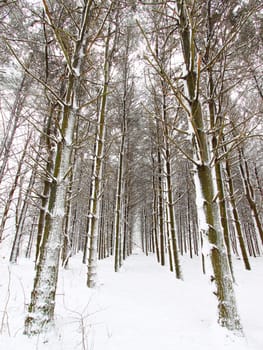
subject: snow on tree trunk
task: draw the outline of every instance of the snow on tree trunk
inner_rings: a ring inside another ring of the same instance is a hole
[[[162,82],[162,110],[163,132],[163,143],[164,151],[163,149],[164,157],[164,176],[166,197],[167,215],[167,226],[168,234],[171,240],[171,245],[173,266],[176,274],[176,278],[181,279],[183,278],[180,266],[177,244],[176,232],[176,228],[173,198],[172,170],[171,162],[170,147],[168,139],[169,137],[169,131],[167,125],[167,112],[166,97],[165,92],[166,88],[164,82]]]
[[[231,208],[233,217],[233,222],[236,233],[236,235],[238,239],[241,252],[243,260],[245,267],[247,270],[251,270],[251,266],[250,265],[246,247],[243,237],[242,232],[241,224],[238,211],[237,208],[235,196],[235,191],[234,187],[233,176],[231,170],[230,159],[229,161],[228,156],[225,161],[225,168],[227,176],[227,180],[229,193],[230,203]]]
[[[73,135],[74,119],[75,115],[74,111],[69,111],[69,107],[65,107],[64,112],[64,118],[68,117],[66,132],[64,141],[60,141],[58,145],[54,172],[54,176],[51,187],[49,202],[46,215],[45,228],[36,269],[36,274],[33,291],[31,295],[31,302],[29,308],[29,312],[25,324],[25,333],[30,334],[35,334],[40,333],[44,326],[52,320],[54,315],[55,300],[55,296],[57,281],[60,255],[63,227],[64,211],[66,199],[67,180],[66,175],[70,166],[71,142]]]
[[[201,165],[197,167],[195,177],[196,197],[198,213],[199,227],[203,240],[203,253],[206,258],[206,264],[211,267],[206,273],[210,273],[210,277],[213,288],[213,292],[217,298],[218,302],[218,323],[222,326],[232,331],[236,331],[241,332],[242,329],[237,309],[231,273],[229,266],[223,238],[218,205],[214,195],[216,186],[212,169],[207,165]]]
[[[89,207],[88,228],[87,237],[88,235],[88,247],[89,245],[88,258],[87,287],[91,288],[95,287],[97,276],[97,251],[99,228],[99,223],[101,204],[103,183],[102,178],[102,169],[104,153],[105,121],[109,78],[110,68],[110,54],[109,50],[110,42],[110,24],[109,26],[105,44],[104,73],[104,81],[99,112],[98,117],[95,149],[91,187],[91,195]]]
[[[62,107],[61,114],[60,136],[57,142],[53,175],[46,215],[45,222],[44,232],[40,248],[39,258],[37,264],[33,290],[31,296],[31,300],[25,322],[25,334],[31,335],[41,333],[53,320],[55,305],[55,298],[57,283],[63,232],[63,224],[66,202],[66,197],[68,182],[68,176],[71,164],[71,154],[75,121],[77,110],[77,96],[81,70],[85,49],[87,45],[87,30],[90,18],[90,9],[93,1],[89,1],[84,4],[82,15],[82,21],[78,39],[75,43],[74,51],[70,62],[66,96]],[[51,21],[50,14],[45,1],[43,2],[48,20]],[[63,48],[61,47],[64,54]]]
[[[201,104],[199,100],[199,85],[201,58],[196,56],[195,41],[195,30],[192,26],[194,21],[187,9],[184,1],[177,4],[179,31],[184,60],[185,69],[184,76],[184,85],[185,105],[187,109],[189,128],[192,135],[193,149],[193,160],[196,168],[195,177],[196,196],[199,226],[202,236],[204,244],[203,249],[208,262],[211,267],[210,272],[210,276],[213,287],[213,293],[216,295],[218,304],[218,323],[229,330],[242,334],[242,328],[238,314],[231,274],[223,238],[223,233],[220,220],[219,206],[217,200],[217,185],[214,164],[211,160],[214,156],[206,129],[206,124]]]

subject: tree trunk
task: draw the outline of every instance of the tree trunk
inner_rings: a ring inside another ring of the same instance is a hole
[[[19,255],[20,243],[22,238],[24,227],[24,223],[25,221],[28,208],[29,200],[36,178],[37,165],[37,161],[32,169],[32,173],[30,177],[29,184],[28,184],[25,196],[23,199],[23,203],[21,211],[19,215],[18,222],[16,226],[16,231],[9,260],[10,260],[11,263],[16,263]],[[38,157],[37,155],[37,159],[38,161]]]
[[[225,164],[226,168],[227,180],[229,190],[230,202],[234,221],[234,225],[239,243],[242,256],[245,267],[247,270],[251,270],[251,269],[246,249],[245,243],[243,238],[241,225],[235,199],[234,187],[231,170],[230,164],[228,159],[227,158]]]
[[[154,157],[152,154],[152,164],[153,168],[152,181],[153,193],[152,206],[152,221],[153,237],[155,244],[154,243],[157,261],[159,264],[160,260],[160,251],[159,247],[158,230],[158,226],[157,228],[158,222],[158,215],[157,217],[158,209],[157,205],[158,197],[156,181],[156,177],[154,172],[155,166]]]
[[[162,164],[160,147],[161,146],[157,145],[157,159],[158,166],[157,164],[158,176],[158,224],[158,228],[160,239],[160,261],[162,266],[166,265],[165,264],[165,239],[164,224],[164,220],[163,199],[163,193],[162,168]]]
[[[242,151],[240,149],[239,152],[239,167],[241,175],[243,182],[244,191],[249,205],[251,210],[254,223],[255,227],[263,245],[263,227],[261,222],[260,217],[255,199],[253,186],[252,185],[250,179],[250,175],[247,161],[244,159],[244,155]]]
[[[88,232],[87,231],[89,249],[88,252],[88,261],[87,284],[88,288],[95,288],[97,276],[97,250],[100,214],[100,206],[102,191],[102,166],[104,155],[105,120],[106,116],[106,108],[108,89],[111,59],[110,44],[110,26],[109,24],[105,45],[104,68],[104,80],[97,125],[94,160],[93,161],[93,169],[91,185],[91,195],[89,203]]]
[[[172,257],[175,274],[177,279],[182,279],[182,274],[180,266],[178,253],[176,233],[176,229],[174,209],[173,196],[172,174],[171,165],[170,146],[168,140],[168,133],[169,133],[167,125],[167,111],[165,91],[165,84],[166,83],[162,82],[162,120],[163,124],[164,156],[164,166],[165,168],[164,173],[164,177],[166,185],[166,198],[167,212],[168,228],[169,232],[168,233],[168,237],[170,237],[171,243]]]
[[[219,156],[218,146],[219,139],[222,132],[223,124],[222,118],[216,115],[216,109],[214,97],[215,92],[215,88],[213,76],[213,71],[210,66],[208,69],[208,104],[210,124],[210,130],[219,130],[214,132],[213,133],[212,140],[211,142],[213,150],[213,154],[215,158],[214,164],[217,187],[218,200],[219,206],[219,210],[224,240],[226,248],[229,265],[232,277],[234,282],[234,274],[233,270],[231,252],[229,232],[227,213],[226,206],[224,188],[222,179],[221,168],[221,164],[218,160]],[[209,33],[209,39],[212,32],[213,28],[211,26]],[[209,56],[209,49],[207,48],[207,52],[208,59],[212,59]],[[210,25],[211,19],[211,13],[208,14]]]
[[[31,134],[27,139],[20,159],[18,165],[15,177],[12,185],[7,198],[4,208],[0,225],[0,242],[1,242],[3,234],[8,217],[9,212],[11,204],[12,204],[13,197],[18,185],[19,179],[21,175],[23,164],[24,161],[27,153],[27,150],[29,145]]]
[[[29,85],[27,81],[27,74],[24,72],[20,85],[17,91],[14,103],[11,109],[10,116],[7,126],[6,130],[6,134],[4,137],[0,147],[0,157],[1,161],[0,172],[0,184],[1,184],[4,176],[9,157],[12,147],[13,142],[18,125],[20,121],[22,111],[26,97],[26,90]]]
[[[184,59],[185,69],[186,73],[185,78],[184,93],[187,98],[187,111],[189,118],[189,126],[192,133],[194,160],[196,167],[195,181],[199,223],[199,228],[206,243],[208,248],[207,254],[210,258],[212,269],[211,280],[215,286],[215,292],[218,302],[218,321],[220,325],[232,331],[242,333],[242,329],[237,310],[230,269],[224,245],[223,234],[220,223],[220,216],[218,204],[215,196],[218,192],[217,188],[217,184],[214,180],[214,170],[210,164],[211,159],[213,159],[208,143],[208,137],[205,128],[204,118],[198,94],[199,94],[200,67],[201,61],[197,59],[195,49],[195,32],[192,26],[192,18],[188,18],[191,14],[186,11],[186,6],[185,1],[180,1],[177,5],[178,20],[181,43]]]
[[[74,44],[74,52],[72,53],[71,66],[69,70],[65,100],[62,107],[61,114],[60,137],[57,141],[53,175],[48,203],[48,211],[45,218],[45,226],[37,264],[33,290],[31,296],[31,301],[28,309],[29,313],[25,321],[25,334],[30,335],[41,333],[45,327],[53,321],[55,304],[55,299],[58,275],[60,254],[63,232],[63,222],[65,211],[66,202],[67,180],[70,168],[71,152],[75,120],[77,111],[78,95],[78,90],[83,59],[85,57],[81,53],[85,52],[87,44],[87,29],[89,24],[91,12],[92,0],[86,2],[83,8],[81,26],[78,39]],[[50,19],[50,13],[45,1],[43,1],[47,17]]]
[[[120,224],[124,221],[124,217],[122,217],[124,202],[125,197],[124,194],[125,186],[124,171],[125,167],[126,147],[127,125],[127,112],[126,108],[127,88],[127,81],[126,72],[124,79],[125,84],[124,89],[123,104],[122,127],[122,132],[120,149],[119,156],[118,174],[117,181],[116,199],[115,210],[115,234],[114,232],[115,238],[115,261],[114,268],[116,273],[121,266],[121,260],[119,257],[121,251],[121,238],[125,233],[121,230],[122,224]],[[127,67],[124,68],[127,69]]]
[[[51,186],[50,178],[54,170],[54,150],[51,141],[51,137],[57,137],[54,125],[54,120],[59,116],[54,116],[55,112],[55,105],[51,103],[48,117],[46,119],[46,124],[44,128],[44,136],[41,138],[40,143],[41,146],[46,148],[47,156],[46,164],[45,169],[43,185],[43,189],[40,197],[41,203],[39,211],[37,230],[36,250],[35,255],[35,264],[37,264],[39,256],[41,241],[43,236],[47,205],[48,207],[48,200],[50,192]]]

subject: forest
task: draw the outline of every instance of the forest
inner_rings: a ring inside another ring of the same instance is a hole
[[[0,243],[1,265],[9,270],[9,279],[4,282],[10,295],[10,269],[25,261],[31,264],[31,288],[25,303],[23,331],[24,337],[35,338],[55,327],[59,279],[64,270],[69,271],[78,259],[79,268],[85,267],[84,283],[87,290],[97,290],[101,264],[121,276],[130,258],[138,251],[161,266],[167,266],[171,278],[184,282],[184,263],[186,258],[201,266],[199,274],[209,281],[208,290],[215,302],[213,313],[219,327],[236,336],[244,337],[245,333],[237,305],[235,262],[241,263],[243,269],[253,275],[253,263],[262,262],[263,222],[263,8],[261,0],[104,0],[8,0],[0,2]],[[5,333],[9,326],[7,302],[0,309],[0,334]]]

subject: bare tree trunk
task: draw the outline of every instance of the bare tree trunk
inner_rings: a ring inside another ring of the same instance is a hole
[[[121,222],[125,219],[121,215],[124,192],[124,180],[123,176],[124,170],[125,145],[125,140],[127,131],[126,110],[123,116],[123,126],[121,142],[119,157],[118,176],[117,181],[116,202],[115,211],[115,234],[114,232],[115,240],[115,261],[114,268],[116,273],[121,266],[121,262],[119,258],[119,252],[121,249],[121,236],[123,233],[121,230]]]
[[[0,151],[1,166],[0,167],[0,183],[1,185],[5,172],[6,168],[9,158],[12,147],[13,141],[21,118],[21,114],[27,94],[26,91],[28,85],[26,72],[24,72],[22,80],[16,94],[15,100],[13,105],[11,109],[10,116],[6,130],[6,135],[5,135],[1,144]]]
[[[171,241],[172,258],[174,267],[175,274],[177,279],[182,279],[182,274],[180,266],[178,253],[176,233],[176,226],[175,221],[173,193],[172,176],[171,164],[170,147],[168,140],[168,133],[169,133],[167,125],[167,110],[165,90],[165,84],[166,83],[162,82],[162,112],[163,132],[164,146],[163,144],[164,150],[164,166],[165,168],[164,173],[164,177],[166,185],[166,202],[167,208],[168,232],[169,230],[168,236],[170,237]]]
[[[152,223],[153,229],[153,234],[155,245],[155,250],[158,264],[160,261],[160,252],[158,234],[158,226],[157,228],[158,222],[158,215],[157,217],[158,209],[157,203],[158,199],[158,196],[157,189],[155,171],[155,163],[153,153],[152,156],[152,164],[153,168],[152,181],[153,193],[152,206],[152,217],[153,225]]]
[[[239,243],[243,260],[245,267],[247,270],[251,270],[251,269],[246,249],[245,243],[243,238],[241,225],[237,208],[236,203],[234,187],[232,176],[231,167],[228,159],[227,158],[225,162],[226,170],[228,187],[229,191],[230,201],[234,221],[234,225]]]
[[[188,181],[187,182],[187,214],[188,232],[189,248],[190,254],[190,258],[193,258],[192,245],[192,241],[191,224],[190,216],[191,211],[190,204],[190,197]]]
[[[162,170],[162,164],[160,147],[161,146],[157,145],[157,159],[158,183],[158,228],[160,239],[160,261],[162,266],[166,265],[165,264],[165,241],[164,220],[163,199],[163,191]]]
[[[90,215],[90,212],[92,204],[93,199],[92,194],[93,189],[94,185],[94,180],[93,175],[95,174],[95,170],[94,168],[96,164],[95,162],[95,158],[94,158],[92,163],[91,176],[91,180],[89,188],[89,194],[88,211],[88,215],[87,219],[86,228],[84,239],[83,255],[83,259],[82,260],[83,264],[86,264],[87,262],[88,257],[89,253],[88,251],[89,247],[89,241],[90,237],[89,236],[90,228],[89,226],[92,222]],[[94,145],[94,155],[96,154],[97,140],[96,138]],[[97,138],[97,133],[96,136]]]
[[[37,160],[32,170],[32,172],[23,201],[23,203],[21,211],[19,215],[18,222],[16,226],[16,231],[10,256],[10,262],[15,263],[17,262],[17,259],[19,255],[20,244],[22,237],[24,229],[24,224],[26,217],[27,212],[29,203],[29,198],[31,194],[36,179],[37,165]],[[37,159],[38,161],[38,157],[37,155]]]
[[[104,155],[104,148],[106,108],[110,70],[111,61],[110,38],[111,26],[109,25],[105,44],[104,67],[104,79],[97,125],[98,123],[96,135],[95,150],[93,165],[93,169],[91,185],[91,195],[89,204],[88,229],[88,233],[87,231],[89,249],[88,254],[87,286],[91,288],[95,287],[97,276],[97,250],[99,226],[100,212],[101,200],[103,183],[102,182],[102,167]]]
[[[1,242],[3,234],[8,217],[9,212],[13,199],[14,194],[17,188],[19,179],[21,175],[23,164],[24,161],[27,154],[28,147],[31,140],[31,135],[29,135],[26,141],[26,143],[22,152],[21,158],[20,158],[13,183],[9,192],[5,205],[2,216],[2,219],[0,225],[0,242]]]
[[[130,225],[129,212],[130,208],[129,204],[130,198],[129,188],[130,182],[129,184],[129,179],[126,178],[125,181],[125,188],[127,189],[124,194],[124,212],[123,231],[123,259],[124,261],[129,254],[129,243]]]
[[[26,258],[30,258],[34,239],[34,232],[37,220],[37,218],[38,217],[34,216],[31,226],[30,232],[29,234],[29,238],[28,242],[25,256]]]
[[[255,202],[254,190],[250,180],[250,176],[248,164],[244,157],[242,150],[239,150],[239,167],[241,175],[243,182],[244,191],[251,210],[253,219],[255,226],[255,227],[263,245],[263,227],[261,222],[259,213],[257,207],[256,200]]]

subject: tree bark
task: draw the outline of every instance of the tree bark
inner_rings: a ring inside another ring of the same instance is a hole
[[[65,99],[61,111],[60,137],[57,141],[54,168],[48,203],[48,211],[45,217],[45,226],[41,244],[32,294],[27,316],[25,322],[25,334],[30,335],[39,334],[53,321],[55,304],[55,299],[58,275],[60,254],[63,232],[63,221],[65,212],[66,200],[67,182],[70,166],[71,153],[75,120],[77,111],[78,97],[78,91],[83,60],[85,51],[88,41],[87,29],[89,25],[93,0],[85,2],[82,11],[82,19],[78,37],[75,43],[70,64]],[[47,17],[50,21],[50,13],[45,1],[43,1]],[[57,28],[53,28],[54,32]]]
[[[234,221],[234,225],[239,243],[242,256],[245,267],[247,270],[251,270],[251,267],[249,261],[245,244],[242,233],[242,229],[241,225],[237,208],[234,190],[234,186],[232,176],[231,168],[230,163],[228,159],[226,159],[225,164],[226,168],[227,180],[229,190],[230,202]]]
[[[10,208],[12,203],[13,197],[18,185],[19,179],[21,175],[23,164],[24,161],[27,154],[27,152],[30,140],[30,136],[26,139],[26,143],[22,152],[21,158],[20,158],[13,183],[7,197],[2,216],[2,219],[0,225],[0,242],[1,242],[5,227],[7,221]],[[17,235],[15,239],[18,239]]]
[[[207,252],[211,262],[212,271],[211,280],[215,286],[215,293],[218,303],[218,321],[220,325],[230,330],[242,334],[242,328],[237,309],[230,269],[224,245],[222,229],[220,223],[220,216],[218,204],[216,200],[217,188],[217,184],[214,180],[214,165],[209,164],[214,155],[210,153],[202,108],[199,99],[199,88],[200,70],[201,60],[197,58],[195,46],[195,30],[193,27],[193,18],[189,18],[190,14],[186,9],[186,2],[183,0],[177,3],[177,8],[179,31],[185,66],[185,77],[184,94],[186,97],[188,106],[187,111],[189,118],[189,125],[192,135],[194,158],[196,168],[195,181],[199,222],[199,228],[206,243],[208,248]]]
[[[252,185],[250,179],[250,175],[247,161],[244,159],[244,155],[242,151],[243,150],[239,150],[239,167],[241,175],[243,182],[244,191],[249,205],[251,210],[254,223],[255,227],[263,245],[263,227],[261,222],[260,217],[255,199],[253,186]]]
[[[99,226],[100,212],[101,200],[103,183],[102,180],[102,169],[104,154],[104,147],[105,127],[106,109],[108,90],[111,60],[110,43],[110,36],[111,26],[109,25],[105,43],[104,67],[103,71],[104,77],[103,87],[100,104],[99,114],[98,116],[94,158],[93,163],[93,169],[90,193],[91,195],[89,203],[88,232],[87,231],[89,251],[88,252],[87,286],[91,288],[95,287],[97,278],[97,250]]]

